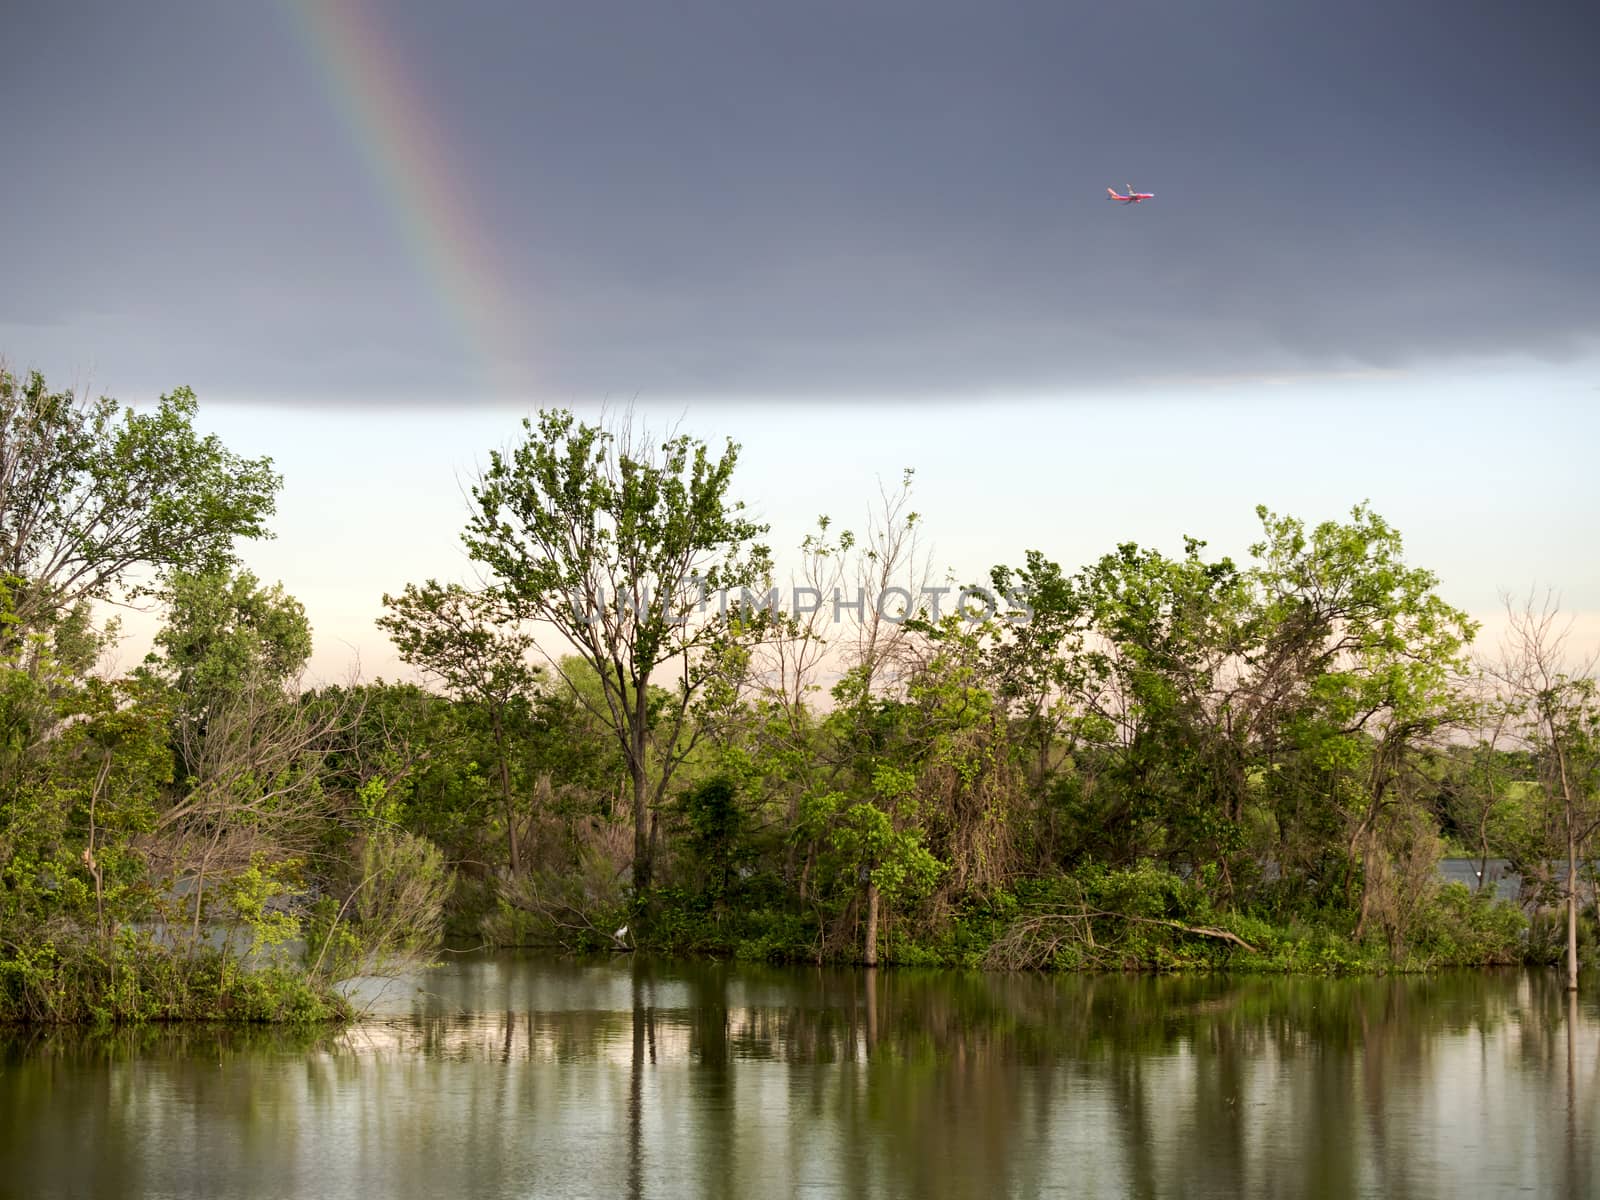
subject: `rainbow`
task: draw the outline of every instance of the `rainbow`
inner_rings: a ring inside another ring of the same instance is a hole
[[[392,213],[399,233],[437,299],[443,317],[455,327],[464,349],[479,365],[482,381],[497,393],[526,396],[532,388],[529,331],[511,291],[496,268],[498,260],[471,203],[464,170],[450,158],[447,139],[376,15],[360,0],[284,0],[291,22],[324,80],[332,103]]]

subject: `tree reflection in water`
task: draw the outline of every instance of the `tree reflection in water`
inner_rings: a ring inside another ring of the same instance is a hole
[[[451,965],[382,1017],[338,1032],[181,1028],[11,1036],[0,1060],[0,1178],[25,1195],[616,1196],[893,1195],[947,1197],[1045,1194],[1431,1196],[1510,1192],[1584,1196],[1594,1191],[1600,1021],[1589,993],[1569,997],[1554,974],[1511,972],[1368,980],[1189,977],[1056,977],[767,968],[622,959],[580,963],[501,955]]]

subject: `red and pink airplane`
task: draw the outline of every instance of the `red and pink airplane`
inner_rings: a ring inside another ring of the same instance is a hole
[[[1135,192],[1130,183],[1127,195],[1120,195],[1112,188],[1108,188],[1108,197],[1122,204],[1135,204],[1153,198],[1154,193],[1141,193]]]

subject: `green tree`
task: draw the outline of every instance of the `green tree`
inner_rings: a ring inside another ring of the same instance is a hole
[[[1021,618],[1000,623],[986,654],[998,697],[1017,722],[1016,734],[1029,749],[1030,783],[1036,791],[1043,790],[1085,730],[1082,701],[1089,681],[1085,642],[1090,626],[1089,598],[1084,588],[1039,551],[1029,551],[1023,568],[996,566],[989,574],[994,596],[1025,607]]]
[[[262,686],[280,688],[293,680],[309,660],[313,645],[311,628],[302,604],[277,584],[263,587],[253,573],[217,571],[203,574],[175,573],[163,592],[168,614],[147,663],[158,668],[198,710],[237,699],[248,688]]]
[[[490,591],[472,592],[457,584],[442,585],[430,579],[420,586],[409,584],[397,598],[386,594],[382,600],[389,612],[376,623],[389,633],[402,659],[437,679],[451,696],[480,706],[490,722],[507,831],[508,863],[513,875],[522,873],[518,821],[512,783],[508,725],[513,708],[528,704],[543,672],[528,662],[534,639],[512,627],[502,598]]]
[[[172,780],[173,758],[167,739],[169,713],[162,690],[134,680],[111,683],[93,678],[61,691],[56,700],[60,728],[20,770],[13,772],[0,793],[0,934],[13,946],[29,943],[59,917],[94,929],[101,942],[107,941],[120,923],[146,914],[151,896],[138,836],[152,829],[167,786]]]
[[[679,434],[655,444],[629,419],[614,430],[578,421],[570,411],[545,411],[524,423],[524,440],[507,452],[496,451],[472,491],[475,511],[464,536],[470,554],[493,572],[495,589],[519,616],[550,624],[594,670],[602,687],[601,715],[618,740],[632,783],[634,831],[633,880],[636,893],[644,894],[652,880],[653,814],[703,729],[693,719],[696,700],[726,670],[728,644],[760,628],[749,605],[719,603],[722,590],[750,589],[771,569],[765,548],[754,541],[766,531],[728,496],[739,448],[730,441],[719,458],[701,441]],[[661,669],[671,665],[671,683],[662,682]]]
[[[194,427],[198,401],[188,388],[163,396],[153,411],[137,412],[105,397],[92,401],[50,390],[39,372],[20,379],[0,364],[0,577],[11,592],[10,618],[0,637],[40,628],[81,601],[149,594],[171,572],[210,573],[233,564],[235,539],[269,537],[266,526],[280,481],[267,458],[247,459],[230,452],[214,435],[200,435]]]
[[[720,906],[727,898],[739,849],[744,836],[745,815],[740,806],[736,782],[728,774],[716,774],[684,793],[682,805],[688,828],[688,844],[704,893]]]
[[[1080,584],[1097,635],[1080,678],[1082,702],[1108,740],[1115,806],[1101,814],[1103,828],[1123,838],[1122,858],[1141,851],[1158,853],[1177,864],[1215,864],[1224,891],[1232,891],[1236,856],[1243,847],[1243,816],[1248,797],[1254,722],[1240,710],[1245,691],[1239,669],[1253,650],[1257,632],[1248,577],[1228,557],[1209,563],[1202,554],[1205,543],[1188,537],[1181,559],[1126,544],[1084,572]]]
[[[1467,713],[1458,687],[1472,623],[1436,595],[1433,575],[1405,563],[1398,533],[1364,505],[1345,522],[1327,521],[1313,528],[1259,508],[1264,534],[1247,566],[1205,557],[1203,543],[1190,537],[1178,559],[1128,543],[1069,580],[1038,554],[1021,571],[995,570],[994,582],[1028,602],[1034,620],[1004,632],[989,654],[998,686],[1017,722],[1016,733],[1034,742],[1035,777],[1045,777],[1052,752],[1074,769],[1054,790],[1073,797],[1077,853],[1125,862],[1153,854],[1231,899],[1263,862],[1273,859],[1281,890],[1309,878],[1363,885],[1357,928],[1364,928],[1387,853],[1425,850],[1403,810],[1415,803],[1415,750]]]
[[[1407,875],[1432,881],[1438,850],[1437,837],[1418,840],[1412,832],[1423,823],[1436,831],[1436,823],[1414,812],[1417,750],[1443,731],[1466,724],[1473,709],[1463,687],[1467,670],[1465,652],[1477,626],[1438,595],[1434,573],[1406,564],[1399,532],[1364,504],[1353,508],[1349,522],[1323,522],[1308,532],[1302,522],[1257,508],[1266,537],[1252,549],[1263,606],[1262,650],[1251,676],[1251,712],[1265,714],[1272,739],[1262,747],[1269,759],[1300,756],[1330,783],[1329,794],[1343,797],[1349,852],[1363,880],[1355,935],[1361,936],[1378,902],[1393,945],[1402,934],[1394,910],[1414,908],[1417,890],[1402,883]],[[1406,866],[1398,860],[1419,850],[1433,860]]]
[[[245,459],[194,427],[198,403],[187,388],[172,392],[149,411],[137,412],[105,397],[92,401],[51,390],[38,372],[21,379],[0,365],[0,781],[0,860],[18,938],[38,938],[40,918],[57,914],[83,922],[88,911],[103,940],[118,922],[143,911],[153,895],[148,876],[150,847],[173,810],[172,695],[163,683],[150,677],[108,682],[91,673],[112,627],[96,628],[91,605],[104,600],[129,601],[187,587],[186,577],[220,575],[234,562],[237,537],[265,537],[279,480],[267,459]]]

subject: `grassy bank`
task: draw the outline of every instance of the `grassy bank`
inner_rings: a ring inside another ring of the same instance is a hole
[[[178,952],[144,935],[125,933],[107,943],[75,939],[42,939],[25,947],[12,947],[0,961],[0,1024],[121,1024],[182,1021],[249,1023],[306,1023],[348,1020],[352,1014],[350,1006],[325,978],[283,962],[258,965],[245,956],[212,949]]]
[[[1313,974],[1416,972],[1447,968],[1555,963],[1562,952],[1564,927],[1555,918],[1528,917],[1517,906],[1451,883],[1428,889],[1405,913],[1371,916],[1357,937],[1360,914],[1354,910],[1324,912],[1319,920],[1296,914],[1230,909],[1213,902],[1203,888],[1149,864],[1122,870],[1093,866],[1071,874],[1021,881],[984,897],[924,908],[881,929],[880,964],[1047,971],[1228,971]],[[849,964],[862,962],[857,913],[786,907],[778,890],[751,879],[726,896],[673,887],[655,889],[647,903],[579,914],[556,923],[505,908],[483,923],[493,940],[506,944],[550,944],[576,951],[616,947],[615,929],[627,925],[626,943],[639,949],[684,956],[730,957],[748,961]],[[1586,922],[1584,956],[1593,960],[1595,947]]]

